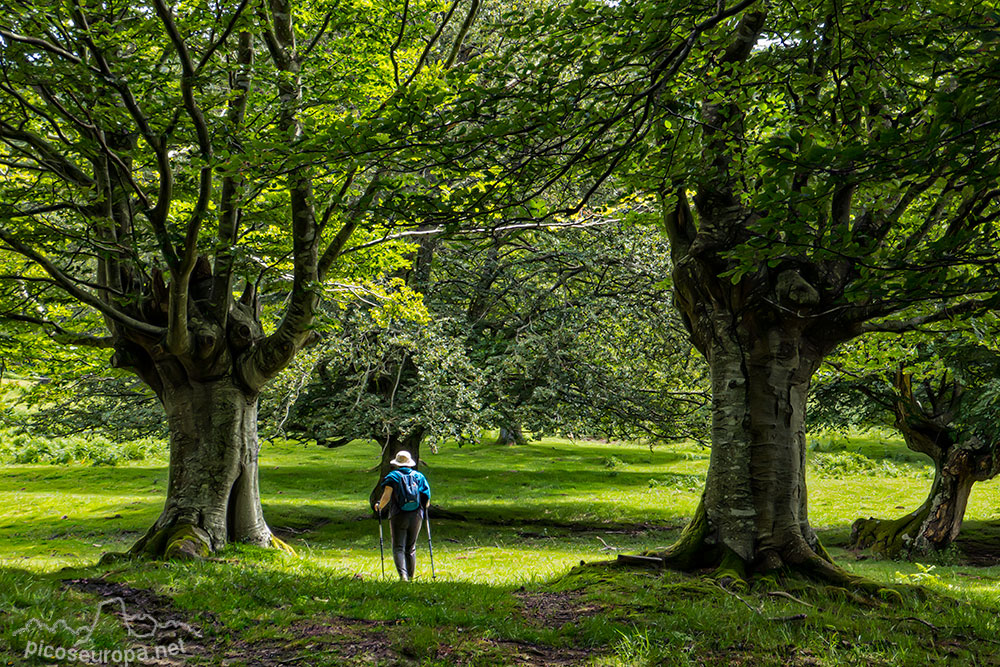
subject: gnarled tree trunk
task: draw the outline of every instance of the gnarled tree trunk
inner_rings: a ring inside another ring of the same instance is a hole
[[[893,520],[873,518],[857,519],[852,526],[851,547],[858,549],[869,548],[877,554],[891,558],[924,554],[947,549],[959,535],[971,490],[974,482],[987,480],[1000,473],[1000,459],[992,448],[974,438],[956,443],[952,425],[963,389],[957,381],[945,377],[936,387],[926,382],[923,387],[923,401],[915,395],[911,376],[900,371],[895,376],[894,385],[897,398],[894,407],[896,422],[909,449],[926,454],[935,464],[935,476],[927,498],[921,506],[906,516]]]
[[[701,323],[712,328],[694,337],[708,343],[704,350],[712,373],[712,449],[705,491],[695,516],[676,545],[658,555],[665,557],[669,565],[686,569],[718,566],[721,572],[741,577],[748,571],[763,571],[791,567],[832,575],[840,572],[830,564],[808,520],[805,475],[805,406],[810,379],[821,360],[821,350],[811,343],[795,319],[765,321],[743,320],[723,310]]]
[[[163,512],[145,536],[133,548],[132,552],[167,556],[204,556],[232,541],[271,547],[275,541],[263,517],[258,482],[257,397],[246,392],[227,378],[164,389],[163,396],[170,432],[170,463],[167,496]]]

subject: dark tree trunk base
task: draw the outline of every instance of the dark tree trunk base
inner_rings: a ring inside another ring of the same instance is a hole
[[[937,464],[936,475],[927,499],[916,510],[898,519],[859,518],[853,523],[850,544],[851,549],[870,549],[874,554],[886,558],[908,558],[946,550],[959,535],[973,483],[995,476],[996,464],[991,452],[977,457],[968,447],[956,446],[949,451],[945,465]]]
[[[824,548],[818,543],[815,549],[802,540],[788,545],[783,549],[760,553],[756,561],[747,561],[731,549],[710,542],[711,532],[704,506],[700,503],[694,515],[675,544],[664,550],[650,550],[642,552],[642,556],[662,558],[664,568],[686,572],[712,569],[711,578],[726,587],[745,586],[747,579],[756,574],[775,572],[803,576],[811,580],[841,588],[882,595],[885,588],[877,583],[860,576],[854,575],[834,564]]]

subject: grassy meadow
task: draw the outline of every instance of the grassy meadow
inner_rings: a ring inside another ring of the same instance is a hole
[[[665,665],[1000,665],[1000,566],[980,566],[1000,557],[1000,481],[975,485],[962,543],[930,563],[878,561],[843,549],[855,517],[903,515],[922,501],[930,483],[930,469],[897,441],[883,436],[810,436],[810,518],[839,564],[893,589],[877,599],[793,579],[760,577],[745,587],[722,589],[706,574],[621,569],[604,564],[618,554],[671,544],[695,507],[707,467],[708,451],[695,445],[661,446],[547,439],[516,447],[446,445],[424,459],[440,516],[431,518],[436,577],[432,580],[425,533],[420,536],[416,582],[396,583],[390,555],[382,578],[378,548],[378,525],[365,506],[379,452],[374,443],[358,441],[334,450],[290,442],[264,444],[260,472],[266,517],[276,533],[296,548],[296,556],[233,545],[208,562],[130,562],[98,567],[102,553],[127,549],[155,519],[163,503],[166,463],[151,449],[141,461],[124,457],[114,466],[85,463],[5,463],[0,473],[0,664],[77,664],[28,653],[31,646],[72,646],[76,637],[64,628],[24,627],[34,618],[49,625],[61,618],[73,628],[89,622],[100,599],[122,596],[127,606],[185,624],[183,651],[150,664],[233,665],[494,665],[498,664]],[[87,645],[107,651],[150,641],[129,636],[121,616],[102,614]]]

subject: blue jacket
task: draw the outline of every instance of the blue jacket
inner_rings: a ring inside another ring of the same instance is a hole
[[[431,495],[430,487],[426,478],[423,474],[408,467],[401,467],[387,474],[383,481],[383,486],[389,486],[393,488],[393,492],[390,510],[390,516],[394,515],[401,511],[399,502],[402,495],[401,487],[403,475],[412,475],[416,478],[421,508],[425,507],[429,502]]]

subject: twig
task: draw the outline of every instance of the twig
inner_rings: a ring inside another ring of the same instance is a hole
[[[750,609],[759,615],[763,616],[763,607],[758,608],[753,606],[747,601],[737,594],[729,590],[720,584],[721,583],[716,582],[719,589],[730,595],[734,597],[740,601]]]
[[[601,541],[604,546],[599,551],[617,551],[618,549],[617,547],[609,545],[604,539],[599,536],[594,536],[600,541]]]
[[[769,617],[764,620],[775,622],[783,622],[800,621],[805,620],[808,618],[807,614],[802,613],[789,616],[779,617]]]
[[[924,625],[929,628],[932,632],[937,633],[941,631],[938,627],[927,621],[918,617],[911,616],[897,619],[894,619],[890,617],[881,617],[885,620],[897,620],[897,622],[894,626],[905,621],[913,621]]]
[[[792,601],[803,605],[808,607],[815,608],[815,605],[809,603],[797,598],[789,593],[784,591],[772,591],[767,593],[768,596],[777,597],[783,597],[788,599]]]
[[[112,575],[119,574],[126,571],[128,568],[119,569],[108,571],[96,578],[102,580],[106,580],[106,578]]]
[[[770,622],[786,622],[807,620],[808,616],[805,614],[797,614],[789,616],[777,617],[770,617],[764,616],[764,609],[762,604],[760,607],[755,607],[746,600],[737,594],[727,589],[720,584],[717,584],[720,589],[739,600],[763,619]],[[785,593],[782,597],[786,596],[796,601],[806,605],[812,607],[813,605],[798,600],[789,594]],[[767,595],[773,595],[776,593],[781,596],[781,592],[774,592]]]

